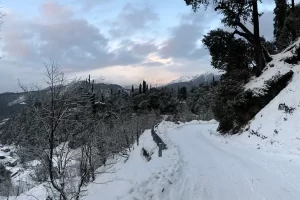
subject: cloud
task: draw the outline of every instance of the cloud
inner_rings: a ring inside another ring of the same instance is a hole
[[[216,13],[209,10],[195,13],[191,12],[181,14],[178,20],[165,17],[172,12],[161,11],[157,13],[158,8],[149,6],[145,4],[129,4],[125,2],[117,4],[117,8],[106,16],[98,18],[93,15],[100,9],[104,9],[116,4],[115,0],[111,5],[106,1],[87,0],[44,1],[40,4],[35,5],[40,6],[33,9],[36,13],[29,15],[27,11],[15,13],[13,9],[6,18],[1,32],[2,44],[1,53],[5,56],[1,63],[1,71],[6,70],[0,75],[1,85],[10,90],[16,90],[18,78],[25,83],[36,82],[41,83],[43,78],[44,62],[49,62],[49,59],[56,61],[68,77],[75,74],[82,76],[86,74],[105,75],[106,79],[121,84],[127,84],[144,79],[158,83],[163,83],[183,75],[194,75],[211,68],[208,53],[201,45],[201,40],[204,34],[216,23],[217,17]],[[7,77],[13,80],[14,84],[2,84],[2,80],[8,81]],[[102,27],[104,19],[109,19],[109,23]],[[173,13],[181,13],[178,7]],[[84,8],[88,9],[82,12],[77,12]],[[1,87],[0,92],[7,90]]]
[[[111,25],[114,27],[108,32],[114,37],[122,37],[130,35],[137,32],[141,30],[149,29],[153,23],[159,20],[159,18],[158,14],[153,11],[149,6],[144,6],[141,8],[135,7],[131,4],[129,3],[125,5],[115,21],[111,22]]]
[[[150,61],[148,62],[142,63],[142,66],[149,67],[151,67],[164,66],[165,64],[161,62],[155,61]]]
[[[56,3],[57,2],[52,2],[48,1],[50,2],[45,2],[40,5],[40,11],[44,17],[50,21],[54,21],[58,20],[59,21],[62,19],[68,19],[72,17],[73,15],[73,11],[70,9],[64,6],[62,6]]]
[[[118,65],[132,65],[142,62],[146,55],[156,50],[156,46],[150,42],[146,42],[138,43],[129,39],[127,44],[123,43],[117,49],[111,50],[109,45],[110,39],[105,36],[101,32],[99,28],[91,24],[85,19],[81,19],[75,18],[73,13],[65,7],[54,2],[47,2],[40,6],[40,20],[28,21],[16,16],[10,16],[11,23],[6,23],[3,39],[5,42],[3,50],[7,57],[16,57],[24,61],[29,61],[39,63],[43,60],[53,59],[64,67],[76,71],[83,67],[88,69]],[[134,22],[136,27],[142,27],[141,22]]]
[[[68,4],[74,5],[78,5],[80,7],[80,11],[83,12],[91,12],[93,10],[97,10],[102,7],[109,5],[113,2],[115,1],[113,0],[108,1],[106,0],[64,0],[68,2]]]
[[[208,9],[209,10],[203,11],[203,10],[196,13],[192,12],[181,16],[180,23],[179,25],[170,29],[171,33],[171,38],[166,40],[163,44],[163,46],[160,50],[160,54],[164,57],[171,57],[191,59],[198,59],[204,56],[208,55],[208,51],[202,47],[199,47],[198,43],[202,38],[203,36],[211,26],[211,25],[217,18],[216,12],[214,12]]]

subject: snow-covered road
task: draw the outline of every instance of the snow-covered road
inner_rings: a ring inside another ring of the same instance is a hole
[[[169,188],[167,198],[172,199],[192,200],[196,199],[223,200],[248,200],[264,199],[268,200],[283,199],[300,199],[300,160],[295,155],[294,157],[268,153],[260,149],[256,149],[245,146],[235,145],[229,141],[227,144],[226,139],[208,133],[211,125],[190,124],[166,133],[166,135],[173,144],[177,147],[183,164],[179,172],[178,180]]]

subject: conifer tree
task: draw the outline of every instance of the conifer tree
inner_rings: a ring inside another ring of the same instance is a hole
[[[282,38],[281,38],[285,22],[285,20],[287,16],[288,9],[288,5],[286,0],[275,0],[274,17],[274,37],[278,45],[283,46],[279,44],[282,43],[283,43]]]
[[[143,93],[146,93],[146,89],[147,85],[146,87],[146,81],[143,80]]]
[[[139,89],[139,94],[143,93],[142,92],[142,84],[140,82]]]

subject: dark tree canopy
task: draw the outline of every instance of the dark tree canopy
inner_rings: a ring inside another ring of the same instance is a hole
[[[260,39],[259,28],[259,18],[261,15],[258,10],[257,0],[240,1],[238,0],[234,1],[224,0],[214,0],[210,1],[206,0],[185,0],[187,5],[191,5],[194,11],[197,11],[202,5],[206,9],[208,5],[212,5],[214,7],[215,11],[219,11],[223,16],[222,23],[227,26],[234,28],[235,30],[233,33],[238,35],[244,38],[250,43],[254,45],[255,53],[255,58],[257,65],[256,71],[256,75],[259,76],[262,70],[265,66],[266,62],[270,62],[272,59],[269,54],[266,48],[262,46]],[[253,25],[253,33],[241,22],[242,19],[245,22],[250,20]]]
[[[184,100],[187,99],[187,89],[184,85],[184,87],[181,87],[178,92],[178,97],[180,100]]]
[[[205,35],[202,41],[206,45],[209,50],[212,57],[211,65],[212,64],[214,68],[224,71],[228,72],[232,71],[237,68],[247,67],[253,64],[254,59],[251,58],[253,53],[253,47],[243,39],[236,39],[233,34],[228,32],[221,29],[211,30],[207,35]]]
[[[282,30],[283,29],[286,16],[287,16],[288,8],[287,0],[275,0],[274,18],[274,36],[276,40],[278,40],[281,34]]]

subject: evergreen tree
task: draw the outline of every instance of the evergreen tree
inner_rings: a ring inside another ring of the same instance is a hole
[[[111,87],[111,96],[113,93],[113,89]]]
[[[287,16],[288,8],[287,0],[275,0],[274,17],[274,37],[279,46],[283,41],[280,40],[282,39],[281,37],[284,26],[285,20]],[[281,45],[282,47],[282,44]]]
[[[132,85],[131,93],[132,92],[133,94],[134,90],[134,85]]]
[[[205,0],[185,0],[187,5],[191,5],[194,11],[196,11],[202,6],[206,7],[211,4],[213,5],[215,11],[219,11],[223,14],[222,23],[226,26],[228,26],[236,30],[231,34],[235,35],[236,34],[240,36],[246,40],[254,46],[255,53],[256,69],[256,75],[259,76],[266,64],[266,62],[271,62],[272,58],[266,48],[261,44],[259,26],[259,16],[261,15],[258,11],[258,4],[257,0],[241,1],[221,1],[215,0],[211,1]],[[249,21],[253,24],[253,34],[242,22],[246,23],[244,22]],[[238,30],[239,27],[242,31]]]
[[[143,80],[143,93],[146,93],[146,81]]]
[[[140,82],[139,89],[139,94],[143,93],[142,92],[142,84]]]
[[[181,87],[179,90],[179,95],[178,95],[180,100],[183,100],[187,99],[187,88],[184,86],[185,87]]]
[[[290,9],[289,8],[284,22],[283,30],[282,28],[281,33],[279,40],[279,45],[280,50],[284,49],[297,39],[297,37],[300,37],[300,4],[296,4],[293,11]]]
[[[211,58],[211,63],[214,68],[227,72],[234,71],[236,69],[240,69],[244,66],[248,71],[248,67],[254,62],[254,51],[253,46],[242,39],[237,39],[230,33],[221,29],[217,29],[215,30],[211,30],[208,34],[204,36],[203,41],[204,45],[207,47],[210,52]]]

